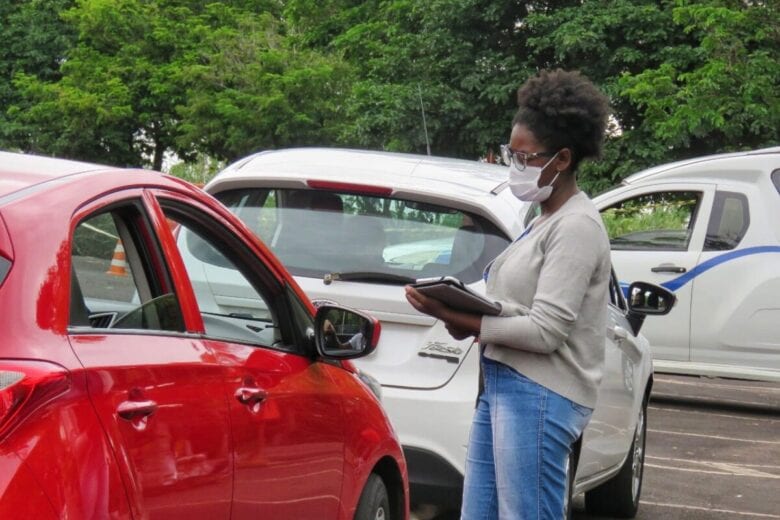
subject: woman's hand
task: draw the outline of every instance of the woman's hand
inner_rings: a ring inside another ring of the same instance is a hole
[[[446,329],[451,336],[452,337],[457,340],[462,340],[468,338],[468,337],[477,335],[477,333],[474,333],[463,330],[445,322]]]
[[[445,321],[449,310],[449,308],[440,301],[425,295],[410,286],[405,286],[406,298],[413,307],[420,312]]]
[[[471,336],[478,336],[481,325],[481,315],[466,313],[453,310],[440,301],[426,296],[410,286],[405,287],[407,301],[418,311],[443,321],[448,332],[454,339],[461,340]]]

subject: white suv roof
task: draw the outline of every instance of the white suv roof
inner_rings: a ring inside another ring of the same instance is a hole
[[[520,229],[506,229],[505,223],[515,220],[507,217],[507,212],[514,215],[528,207],[502,188],[509,175],[505,166],[466,160],[386,152],[324,148],[299,148],[261,152],[236,162],[220,173],[219,178],[208,185],[206,189],[212,192],[258,185],[258,178],[269,179],[269,184],[279,187],[289,181],[289,188],[305,186],[306,180],[333,181],[385,187],[390,188],[395,197],[432,203],[439,202],[447,206],[470,211],[486,217],[510,236],[517,234]]]
[[[662,180],[674,180],[678,179],[689,181],[697,178],[709,180],[726,180],[743,181],[745,176],[744,172],[748,169],[752,171],[759,170],[762,163],[758,161],[745,161],[744,157],[760,155],[780,155],[780,146],[750,151],[719,154],[700,157],[660,165],[641,171],[622,180],[621,185],[631,185],[649,181]],[[703,162],[712,163],[706,171],[702,170],[693,171],[689,166],[695,165]]]

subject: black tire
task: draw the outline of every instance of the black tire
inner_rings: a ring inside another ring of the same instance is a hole
[[[641,406],[634,437],[629,454],[618,474],[611,479],[585,494],[586,508],[588,514],[608,516],[619,518],[634,518],[637,514],[641,492],[644,465],[646,432],[646,415],[647,401]]]
[[[389,503],[389,499],[386,487],[381,478],[373,472],[369,477],[359,500],[357,509],[354,518],[356,520],[391,520]]]

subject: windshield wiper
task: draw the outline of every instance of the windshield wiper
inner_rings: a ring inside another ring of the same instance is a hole
[[[411,277],[381,272],[373,272],[366,271],[362,272],[346,272],[342,273],[336,272],[326,274],[323,279],[324,285],[330,285],[334,280],[347,281],[356,281],[395,285],[403,285],[415,283],[416,279]]]

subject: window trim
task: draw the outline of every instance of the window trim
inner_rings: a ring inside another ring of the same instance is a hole
[[[747,233],[751,225],[749,199],[744,193],[740,192],[721,190],[715,190],[712,207],[706,231],[702,251],[728,251],[736,249],[742,241]],[[739,237],[734,246],[726,249],[719,249],[712,247],[708,247],[708,240],[713,231],[715,227],[719,227],[723,214],[725,202],[729,198],[735,198],[741,200],[742,204],[743,224]]]
[[[133,335],[176,336],[189,335],[183,310],[172,274],[167,268],[167,263],[152,218],[144,201],[144,191],[140,189],[123,191],[119,197],[94,201],[79,208],[72,217],[68,241],[68,262],[70,269],[68,280],[68,321],[66,329],[68,334],[89,335]],[[76,228],[87,220],[107,213],[111,214],[121,238],[130,238],[126,252],[135,251],[139,257],[144,255],[149,261],[139,263],[141,269],[134,272],[137,287],[141,282],[152,296],[173,293],[185,327],[185,331],[178,331],[151,329],[136,329],[128,328],[116,329],[96,328],[71,324],[71,302],[73,286],[71,278],[75,276],[73,269],[73,244]],[[135,212],[133,226],[128,225],[129,219],[120,214],[128,210]],[[118,224],[115,212],[119,213],[122,219]]]
[[[225,247],[219,251],[240,269],[242,274],[269,306],[281,332],[282,346],[253,343],[236,338],[227,338],[208,335],[204,327],[199,334],[203,339],[247,345],[311,357],[311,352],[299,340],[294,317],[284,284],[272,272],[264,258],[257,254],[241,240],[239,233],[228,224],[223,222],[206,207],[189,200],[185,201],[172,192],[157,192],[154,197],[162,213],[166,218],[175,216],[194,231],[197,231]],[[186,269],[172,232],[170,236],[176,250],[176,261],[181,263],[182,271],[193,295],[193,304],[199,309],[192,284],[186,273]],[[249,264],[258,263],[262,265],[262,269],[257,269]]]
[[[618,300],[617,304],[613,303],[611,296],[610,299],[609,304],[624,314],[628,312],[628,307],[624,296],[623,291],[618,278],[615,271],[613,266],[610,271],[610,294],[615,294],[618,296]]]
[[[780,195],[780,169],[775,169],[770,175],[771,180],[773,184],[779,195]]]
[[[703,202],[705,198],[705,190],[698,188],[688,188],[682,187],[675,189],[664,188],[659,186],[653,186],[653,190],[643,191],[637,193],[633,193],[626,197],[620,199],[599,210],[599,213],[603,215],[604,212],[614,208],[618,205],[621,205],[630,200],[660,193],[690,193],[696,196],[696,204],[691,214],[685,242],[683,248],[659,247],[650,248],[628,247],[620,247],[616,248],[612,242],[612,238],[609,239],[610,243],[610,249],[614,251],[629,251],[650,252],[654,251],[675,252],[686,252],[690,251],[691,242],[694,236],[698,218],[702,210]]]

